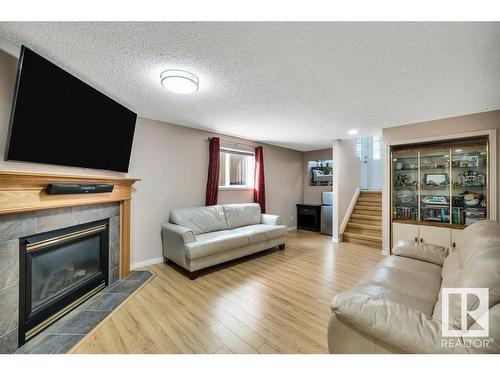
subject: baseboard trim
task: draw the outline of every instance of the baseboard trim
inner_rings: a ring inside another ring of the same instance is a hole
[[[131,264],[131,270],[132,270],[145,267],[150,265],[159,264],[164,262],[164,258],[163,257],[159,257],[159,258],[148,259],[143,261],[136,262]]]
[[[297,230],[297,226],[293,226],[291,227],[287,227],[287,231],[292,231]]]

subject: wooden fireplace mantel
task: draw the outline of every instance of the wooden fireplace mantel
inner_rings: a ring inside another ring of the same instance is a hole
[[[0,215],[55,208],[112,202],[120,202],[120,278],[128,275],[130,268],[130,203],[133,184],[140,179],[96,176],[54,174],[10,171],[0,171]],[[109,193],[46,195],[46,188],[49,183],[79,183],[90,184],[95,183],[114,184],[113,192]]]

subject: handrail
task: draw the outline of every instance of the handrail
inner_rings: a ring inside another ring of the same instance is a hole
[[[352,199],[351,200],[350,204],[341,224],[340,231],[341,236],[342,236],[346,228],[353,210],[354,210],[355,207],[361,190],[359,186],[358,186],[355,191]]]

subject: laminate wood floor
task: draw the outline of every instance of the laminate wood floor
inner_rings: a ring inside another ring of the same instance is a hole
[[[72,353],[327,353],[327,341],[326,334],[330,312],[329,305],[334,295],[352,286],[381,260],[380,250],[352,243],[332,244],[331,237],[304,231],[294,231],[289,233],[286,251],[274,250],[201,276],[193,282],[165,263],[145,268],[155,274],[154,278],[97,328],[72,349]]]

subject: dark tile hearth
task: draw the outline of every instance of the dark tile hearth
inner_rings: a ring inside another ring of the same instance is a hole
[[[0,353],[14,353],[18,348],[19,309],[20,267],[20,238],[34,235],[100,220],[109,219],[109,263],[107,268],[109,273],[109,285],[113,284],[119,279],[120,247],[120,204],[116,202],[110,202],[60,208],[51,208],[23,213],[0,215]],[[112,302],[108,302],[108,306],[113,306]]]
[[[53,334],[42,333],[20,348],[16,353],[21,354],[64,354],[69,350],[80,340],[85,336],[83,335]]]
[[[127,298],[142,285],[152,276],[150,272],[146,271],[132,271],[127,278],[117,281],[78,307],[70,313],[55,323],[16,351],[16,353],[29,354],[61,354],[66,353],[70,349],[89,332],[103,320]]]

